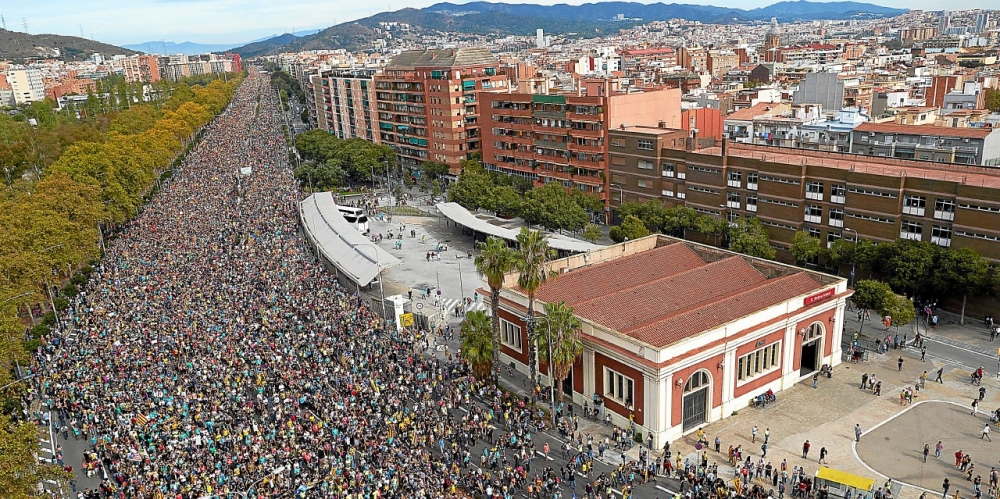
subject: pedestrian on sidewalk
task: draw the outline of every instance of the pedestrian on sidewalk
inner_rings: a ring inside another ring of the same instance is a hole
[[[943,384],[942,373],[943,375],[943,366],[941,369],[940,367],[936,374],[936,379],[935,381]]]
[[[942,495],[942,499],[946,499],[947,497],[948,492],[950,488],[950,482],[949,478],[946,477],[943,482],[942,487],[943,491]]]
[[[753,443],[755,443],[756,437],[758,430],[757,426],[755,425],[753,425],[751,430],[752,442]]]
[[[925,360],[926,351],[926,347],[921,347],[921,362],[924,362]]]
[[[860,389],[864,389],[868,387],[867,386],[869,376],[867,373],[863,373],[861,379],[861,384]]]
[[[942,441],[938,441],[935,447],[935,451],[934,456],[936,458],[940,458],[941,454],[942,451],[944,447]]]
[[[770,431],[769,428],[766,428],[764,434],[764,442],[765,444],[769,442]]]
[[[980,386],[979,391],[979,400],[982,401],[983,401],[986,394],[986,388],[982,386]]]
[[[761,458],[766,458],[767,452],[767,443],[763,443],[761,446],[762,455]]]
[[[972,410],[971,415],[975,415],[974,416],[978,414],[978,410],[979,400],[975,398],[972,402]]]
[[[901,372],[904,361],[904,359],[901,355],[898,359],[897,363],[898,367],[898,372]]]
[[[826,459],[827,454],[828,452],[826,448],[825,447],[821,447],[819,457],[819,461],[817,461],[821,464],[827,464]]]
[[[808,454],[810,446],[810,444],[809,440],[806,440],[803,445],[802,448],[802,458],[807,459]]]
[[[923,462],[925,462],[926,463],[930,450],[929,444],[925,444],[923,448]]]
[[[985,439],[991,442],[991,438],[990,438],[989,434],[991,430],[990,426],[987,422],[982,430],[981,439]]]
[[[856,438],[856,442],[859,442],[862,434],[862,430],[859,423],[856,423],[855,428],[854,426],[854,431]]]

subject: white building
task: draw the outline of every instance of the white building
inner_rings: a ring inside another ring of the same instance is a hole
[[[44,100],[45,96],[45,90],[41,70],[33,68],[27,68],[23,69],[14,69],[9,71],[7,75],[8,82],[11,86],[14,96],[15,103],[19,105]]]

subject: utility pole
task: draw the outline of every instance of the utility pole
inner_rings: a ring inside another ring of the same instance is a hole
[[[29,34],[28,31],[28,24],[26,20],[26,18],[22,17],[22,24],[24,31],[25,34]]]

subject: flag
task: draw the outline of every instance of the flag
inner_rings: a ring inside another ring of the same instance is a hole
[[[150,421],[150,420],[147,416],[143,415],[140,414],[135,417],[135,424],[141,427],[147,425]]]

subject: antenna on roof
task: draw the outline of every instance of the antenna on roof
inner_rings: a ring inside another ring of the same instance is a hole
[[[1,14],[0,17],[0,23],[2,23],[2,26],[4,30],[7,30],[7,26],[5,20]]]

